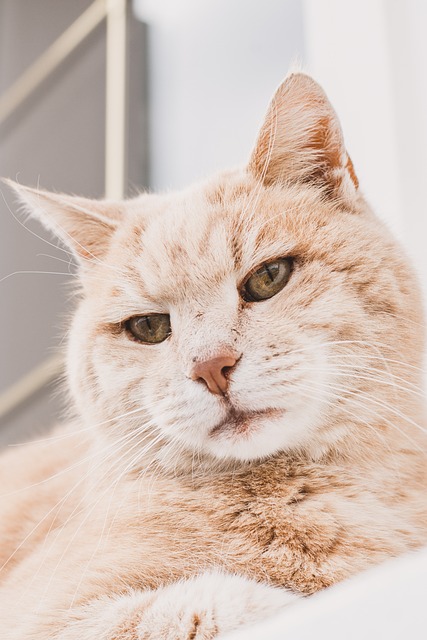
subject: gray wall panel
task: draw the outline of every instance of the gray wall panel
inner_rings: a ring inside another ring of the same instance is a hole
[[[105,71],[105,26],[103,22],[83,44],[0,128],[0,175],[18,179],[23,184],[34,185],[38,183],[45,188],[97,197],[103,196],[104,186]],[[5,187],[1,187],[0,214],[0,391],[5,389],[43,359],[64,340],[66,323],[73,301],[74,268],[68,265],[69,257],[37,222],[18,215],[13,195]],[[89,5],[90,1],[46,0],[0,0],[0,86],[3,90]],[[144,106],[144,26],[131,18],[128,58],[134,104],[129,104],[129,138],[134,141],[129,149],[129,177],[133,186],[140,187],[147,183],[148,161],[144,136],[147,123]],[[57,419],[58,401],[47,402],[48,389],[2,421],[3,435],[11,432],[11,423],[17,438],[19,429],[38,428]],[[49,272],[49,274],[17,273],[22,271]]]

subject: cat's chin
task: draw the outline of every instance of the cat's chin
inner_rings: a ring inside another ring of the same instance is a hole
[[[215,437],[224,432],[232,436],[246,435],[251,436],[251,431],[257,429],[257,423],[264,418],[272,418],[280,416],[283,416],[285,410],[271,409],[260,411],[251,411],[247,412],[237,411],[230,411],[229,415],[217,425],[212,428],[209,434],[210,437]]]
[[[283,423],[285,409],[267,409],[262,411],[252,411],[246,412],[230,411],[229,415],[209,431],[205,444],[206,449],[212,454],[222,459],[252,460],[262,458],[277,452],[281,444],[274,436],[277,432],[278,426]]]

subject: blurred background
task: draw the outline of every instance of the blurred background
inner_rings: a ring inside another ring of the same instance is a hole
[[[427,175],[427,2],[419,0],[216,0],[0,0],[0,175],[27,184],[94,197],[131,195],[143,187],[155,190],[179,188],[218,169],[246,162],[272,94],[292,64],[299,63],[324,86],[340,117],[346,141],[363,189],[376,211],[397,234],[411,256],[427,295],[427,252],[424,247],[426,208],[425,183]],[[57,354],[65,338],[67,318],[72,307],[75,270],[68,254],[34,221],[19,213],[12,192],[2,185],[0,195],[0,442],[17,442],[57,421],[63,409],[58,383],[61,361]]]

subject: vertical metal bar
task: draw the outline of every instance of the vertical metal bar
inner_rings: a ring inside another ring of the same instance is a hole
[[[106,116],[105,149],[105,195],[109,198],[123,198],[125,190],[126,160],[126,106],[127,88],[126,84],[127,66],[127,10],[128,0],[96,0],[89,8],[34,64],[0,100],[0,122],[6,118],[79,44],[106,16],[107,22],[106,45]],[[0,394],[0,417],[9,412],[62,372],[63,366],[62,356],[54,356],[48,358],[14,385]]]
[[[106,120],[105,143],[105,194],[107,198],[119,199],[124,197],[125,187],[126,161],[125,155],[126,141],[126,43],[127,35],[127,0],[107,0],[106,64]]]
[[[40,85],[85,40],[103,20],[106,16],[106,0],[94,0],[87,10],[82,13],[36,60],[0,97],[0,124],[6,120]],[[5,390],[0,392],[0,418],[16,408],[49,382],[60,375],[64,369],[63,357],[59,355],[52,355],[46,359],[18,381]]]

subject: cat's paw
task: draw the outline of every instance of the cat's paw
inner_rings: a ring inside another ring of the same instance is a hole
[[[158,591],[157,596],[143,612],[137,627],[137,636],[139,640],[208,640],[244,624],[250,624],[271,615],[295,600],[297,596],[285,590],[264,585],[248,579],[219,572],[209,572],[192,579],[178,582]]]
[[[101,597],[69,611],[59,634],[50,636],[52,640],[208,640],[242,625],[253,623],[273,614],[296,600],[298,596],[289,591],[258,583],[252,580],[212,570],[191,579],[179,581],[161,589],[144,591],[134,590],[127,593]]]

